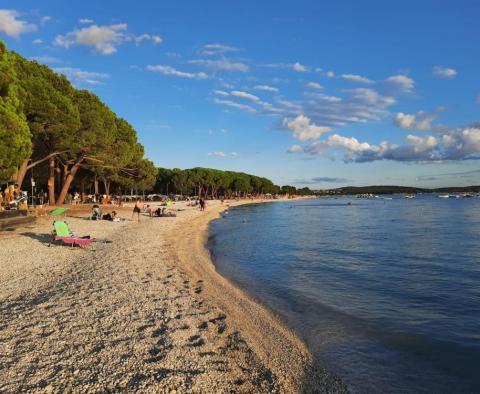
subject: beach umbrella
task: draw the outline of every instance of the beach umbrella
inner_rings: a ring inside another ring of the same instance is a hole
[[[49,216],[59,216],[65,214],[68,210],[68,208],[57,208],[53,210],[49,213]]]

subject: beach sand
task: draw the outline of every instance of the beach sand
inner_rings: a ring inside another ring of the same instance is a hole
[[[35,225],[0,234],[1,263],[0,268],[0,393],[34,392],[157,392],[247,393],[346,392],[339,380],[316,365],[303,343],[268,311],[216,273],[205,245],[209,221],[217,217],[225,207],[216,202],[210,202],[205,213],[189,207],[175,218],[155,218],[143,217],[140,223],[129,221],[120,223],[86,221],[87,214],[73,212],[67,223],[79,235],[90,235],[109,242],[96,242],[93,249],[72,248],[65,246],[47,246],[52,226],[50,218],[41,218]],[[129,219],[131,212],[125,208],[119,215]]]

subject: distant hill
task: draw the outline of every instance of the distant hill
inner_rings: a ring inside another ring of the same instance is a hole
[[[432,189],[403,186],[387,186],[383,185],[381,186],[367,186],[357,187],[351,186],[334,189],[330,189],[329,192],[321,191],[317,194],[341,194],[345,195],[368,194],[374,194],[378,195],[383,194],[391,194],[406,193],[410,194],[421,193],[461,193],[480,192],[480,186],[452,187],[436,188]]]

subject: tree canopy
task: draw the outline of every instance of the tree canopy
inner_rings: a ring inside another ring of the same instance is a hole
[[[136,130],[125,120],[119,117],[92,92],[77,89],[63,76],[56,73],[47,66],[26,59],[19,54],[8,51],[2,41],[0,44],[0,182],[5,182],[13,178],[21,187],[28,170],[35,168],[42,184],[47,184],[50,196],[49,200],[51,204],[62,204],[78,173],[82,174],[82,185],[102,180],[105,186],[103,191],[108,191],[112,182],[119,187],[135,187],[141,190],[147,190],[153,188],[157,171],[153,164],[144,158],[144,150],[142,145],[138,143]]]
[[[19,97],[18,79],[14,67],[14,59],[11,53],[7,51],[5,44],[0,41],[0,182],[4,182],[10,179],[24,159],[28,157],[31,153],[31,138],[30,131],[23,112],[22,103]]]

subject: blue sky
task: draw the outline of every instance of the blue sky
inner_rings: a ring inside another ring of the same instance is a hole
[[[318,188],[373,184],[393,184],[431,187],[480,184],[480,56],[478,48],[478,19],[480,15],[480,2],[473,0],[443,1],[249,1],[95,1],[71,2],[59,1],[0,1],[0,35],[10,48],[66,74],[75,85],[95,92],[118,114],[134,125],[149,157],[159,166],[185,168],[197,166],[244,171],[268,177],[277,183]]]

